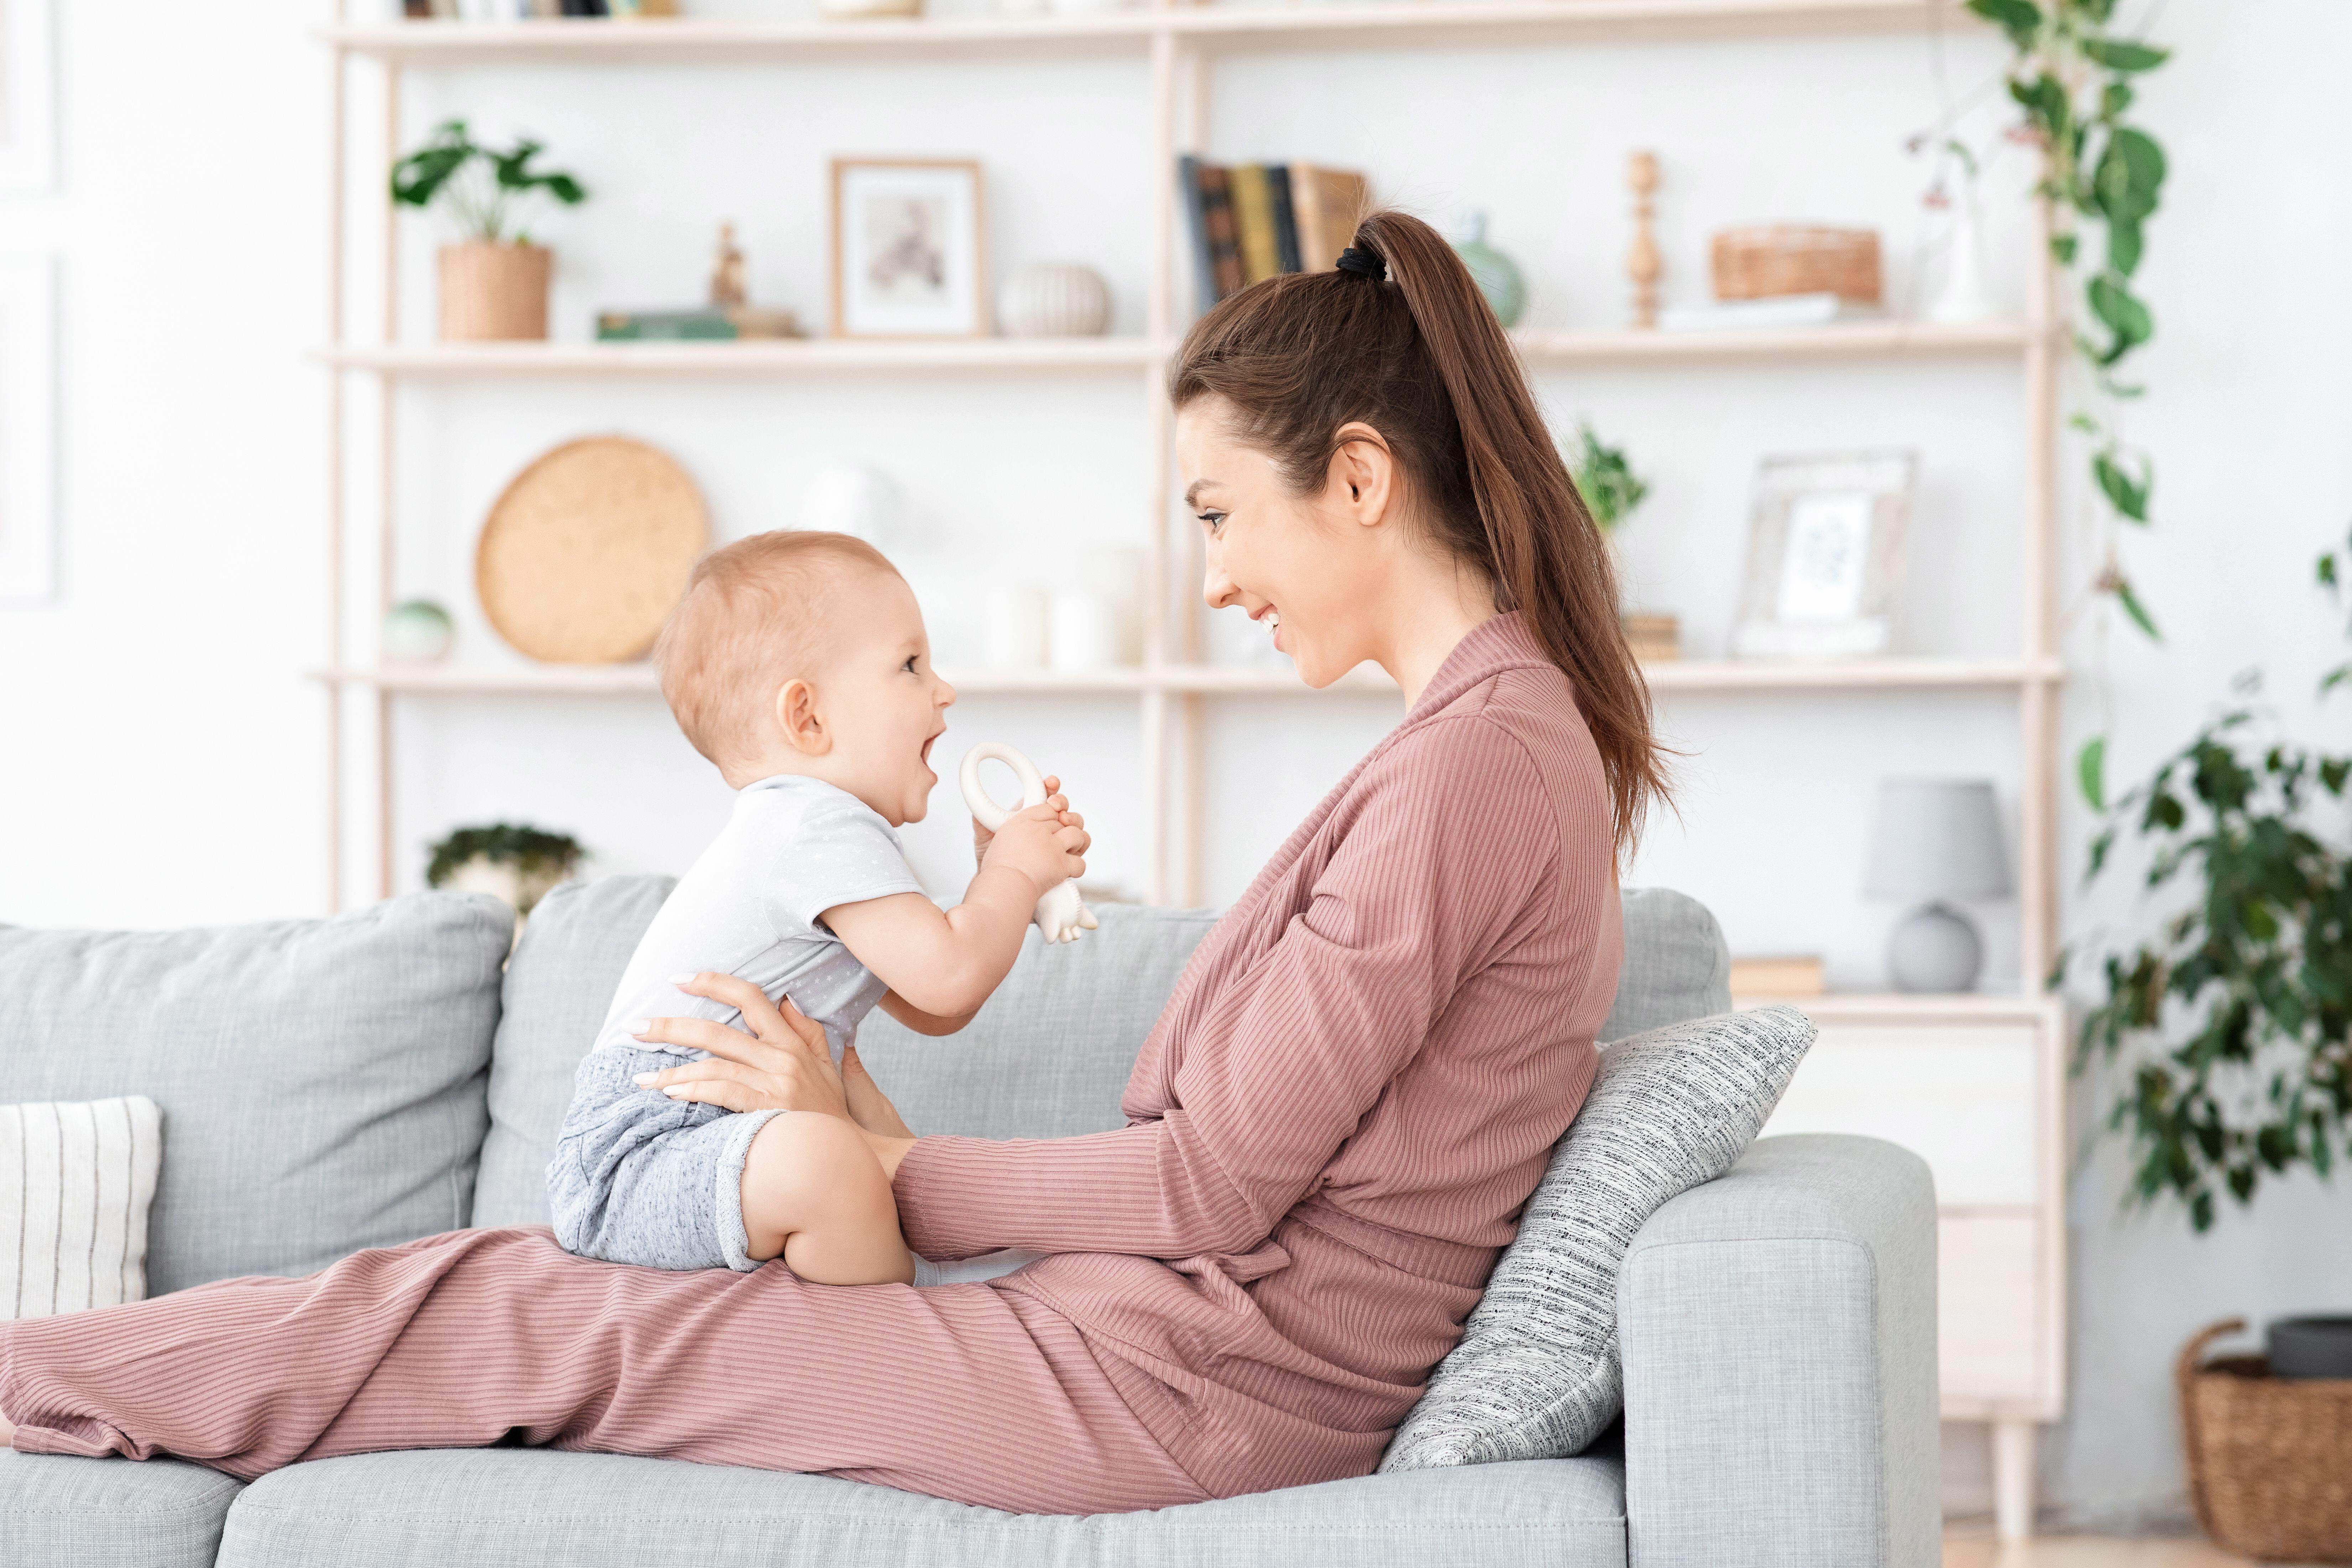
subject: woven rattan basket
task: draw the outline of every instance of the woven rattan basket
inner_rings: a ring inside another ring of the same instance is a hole
[[[1713,237],[1711,250],[1712,282],[1716,298],[1726,301],[1812,293],[1833,293],[1849,301],[1874,305],[1882,300],[1882,282],[1879,243],[1876,231],[1783,225],[1723,230]]]
[[[2230,1320],[2204,1329],[2183,1348],[2177,1369],[2189,1493],[2198,1521],[2211,1539],[2225,1549],[2263,1562],[2352,1563],[2352,1380],[2272,1378],[2262,1355],[2201,1357],[2212,1340],[2244,1330],[2244,1320]]]

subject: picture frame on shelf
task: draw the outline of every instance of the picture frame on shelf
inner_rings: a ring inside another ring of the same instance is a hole
[[[54,258],[37,255],[0,256],[0,605],[44,603],[55,596],[57,548],[54,496],[55,425]]]
[[[1892,606],[1899,581],[1916,464],[1911,451],[1878,452],[1766,458],[1759,466],[1751,516],[1749,551],[1741,605],[1730,645],[1734,658],[1764,659],[1866,658],[1888,653],[1892,644]]]
[[[46,190],[53,184],[55,170],[53,0],[0,0],[0,191],[20,192]]]
[[[831,332],[837,337],[911,339],[982,337],[991,333],[983,175],[977,160],[837,158],[831,161]]]

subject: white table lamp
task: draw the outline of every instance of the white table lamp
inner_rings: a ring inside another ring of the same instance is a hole
[[[1880,784],[1864,891],[1872,898],[1927,900],[1897,925],[1889,942],[1888,964],[1895,987],[1906,993],[1968,992],[1976,987],[1982,967],[1982,943],[1973,921],[1942,900],[2001,897],[2012,889],[1990,780],[1890,778]]]

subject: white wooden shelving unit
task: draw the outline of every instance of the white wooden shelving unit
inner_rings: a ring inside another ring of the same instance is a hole
[[[1175,503],[1163,363],[1179,330],[1181,243],[1171,175],[1178,152],[1206,148],[1211,77],[1220,56],[1901,33],[1976,26],[1954,0],[1408,0],[1371,5],[1174,5],[1156,0],[1134,9],[1080,16],[757,23],[704,21],[341,24],[324,31],[333,78],[332,322],[321,359],[331,381],[331,648],[318,677],[330,690],[330,905],[342,903],[344,828],[352,788],[343,765],[346,708],[373,709],[377,887],[393,886],[392,707],[396,700],[484,696],[646,698],[656,691],[649,668],[383,668],[346,620],[347,563],[371,527],[387,595],[395,541],[394,385],[474,379],[1134,377],[1144,390],[1152,457],[1135,496],[1150,560],[1142,665],[1087,673],[949,671],[963,691],[1134,699],[1143,738],[1149,894],[1156,901],[1200,900],[1201,712],[1220,696],[1313,696],[1285,671],[1203,663],[1200,612],[1178,579],[1192,563],[1191,526]],[[385,308],[378,333],[355,337],[345,305],[355,247],[346,244],[353,65],[383,73],[380,170],[399,152],[401,79],[407,70],[502,65],[726,64],[1138,58],[1149,72],[1150,129],[1139,170],[1164,197],[1153,205],[1145,327],[1140,336],[1074,341],[800,342],[737,344],[421,343],[402,341],[389,219],[380,267]],[[2020,862],[2021,996],[1930,999],[1844,995],[1804,1000],[1828,1042],[1889,1041],[1909,1048],[1918,1092],[1974,1094],[2026,1153],[2024,1170],[1937,1165],[1939,1178],[1998,1188],[1999,1203],[1944,1205],[1947,1280],[2009,1268],[2000,1300],[1947,1296],[1945,1415],[1993,1425],[2001,1530],[2017,1534],[2030,1515],[2033,1424],[2057,1417],[2063,1386],[2063,1235],[2057,1146],[2063,1017],[2033,993],[2055,950],[2056,717],[2061,682],[2053,599],[2056,331],[2039,225],[2029,235],[2027,319],[1957,326],[1887,321],[1787,332],[1532,332],[1518,339],[1530,367],[1656,370],[1970,361],[2013,363],[2024,386],[2021,647],[2003,658],[1890,658],[1812,664],[1685,661],[1647,667],[1660,694],[1973,689],[2013,692],[2021,739]],[[372,519],[351,515],[346,500],[346,381],[373,377],[383,391],[376,459],[386,479]],[[1811,1063],[1788,1124],[1888,1129],[1903,1111]],[[1955,1351],[1955,1307],[1994,1336],[1994,1350]],[[2012,1224],[1990,1250],[1971,1250],[1969,1221],[1991,1215]],[[1385,676],[1360,670],[1339,690],[1394,691]],[[1997,1057],[2016,1068],[2005,1078],[1980,1070]]]

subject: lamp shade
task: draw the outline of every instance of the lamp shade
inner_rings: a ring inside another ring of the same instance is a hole
[[[1866,868],[1864,895],[1880,898],[1997,898],[2011,891],[2011,884],[1990,780],[1889,778],[1880,784]]]

